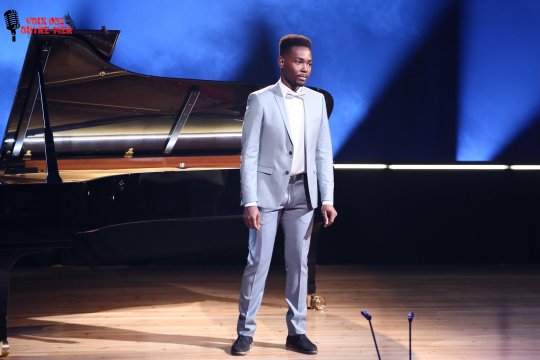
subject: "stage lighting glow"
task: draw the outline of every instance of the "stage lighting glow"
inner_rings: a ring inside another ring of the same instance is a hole
[[[388,168],[388,166],[384,164],[334,164],[334,169],[342,170],[353,169],[384,169]]]
[[[462,63],[459,124],[456,156],[458,161],[491,161],[528,127],[540,111],[540,67],[530,60],[540,58],[540,43],[537,38],[540,31],[540,1],[468,0],[463,5],[461,64]]]
[[[334,97],[336,103],[330,123],[334,153],[338,153],[348,139],[363,122],[371,109],[392,79],[418,47],[430,33],[430,29],[451,5],[453,1],[389,0],[359,0],[342,2],[318,2],[319,12],[323,17],[318,19],[317,31],[311,26],[305,28],[306,34],[314,35],[314,69],[310,83],[328,90]],[[354,34],[353,40],[344,43],[335,39],[351,39],[351,34]]]
[[[505,170],[510,167],[506,165],[489,165],[457,164],[443,164],[423,165],[405,164],[400,165],[389,165],[389,168],[393,170]]]

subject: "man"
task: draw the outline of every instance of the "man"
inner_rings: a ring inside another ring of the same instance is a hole
[[[326,106],[323,95],[304,86],[310,75],[312,63],[311,40],[304,36],[291,34],[281,38],[278,64],[282,72],[278,83],[255,92],[249,95],[243,127],[241,165],[241,189],[244,208],[244,220],[249,229],[249,253],[242,281],[237,328],[238,337],[231,349],[232,355],[245,355],[251,349],[256,326],[255,317],[261,303],[272,254],[277,227],[280,221],[285,235],[286,295],[288,310],[286,317],[288,331],[286,349],[308,354],[317,354],[317,347],[306,336],[307,257],[313,219],[313,209],[317,207],[317,187],[320,191],[323,204],[321,211],[327,228],[332,224],[337,214],[333,206],[333,160]]]

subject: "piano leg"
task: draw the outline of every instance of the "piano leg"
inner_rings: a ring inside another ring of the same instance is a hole
[[[7,313],[9,294],[11,269],[15,262],[23,256],[42,251],[45,250],[37,250],[33,251],[28,249],[22,250],[0,250],[0,331],[1,357],[6,357],[9,353],[10,347],[7,335]]]
[[[323,223],[316,218],[314,222],[312,230],[310,247],[308,257],[308,295],[307,304],[309,309],[322,310],[326,307],[326,303],[323,297],[316,295],[316,275],[317,257],[318,243],[320,231]]]
[[[1,356],[4,357],[8,355],[9,351],[9,343],[7,337],[7,310],[9,294],[10,280],[10,270],[15,261],[21,256],[20,252],[16,252],[9,251],[0,253],[0,328]]]

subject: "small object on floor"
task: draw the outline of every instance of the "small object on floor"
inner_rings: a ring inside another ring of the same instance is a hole
[[[308,309],[321,310],[325,309],[326,305],[326,302],[324,298],[315,294],[308,294],[307,304],[308,308]]]
[[[8,356],[10,348],[9,342],[7,340],[3,340],[2,342],[1,340],[1,357],[5,357]]]

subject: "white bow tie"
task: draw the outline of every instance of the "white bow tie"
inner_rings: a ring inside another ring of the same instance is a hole
[[[297,98],[303,100],[304,93],[291,92],[287,92],[287,94],[285,96],[286,100],[287,99]]]

